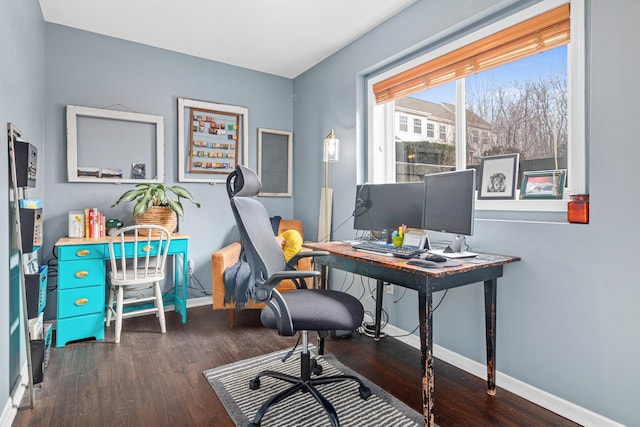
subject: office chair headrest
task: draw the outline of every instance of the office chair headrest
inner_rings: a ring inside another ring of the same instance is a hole
[[[236,197],[249,197],[257,195],[262,190],[261,181],[253,170],[244,166],[237,165],[235,169],[228,177],[226,183],[227,191],[229,198]]]

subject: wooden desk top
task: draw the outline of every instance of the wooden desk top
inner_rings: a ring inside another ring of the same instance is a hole
[[[64,236],[60,238],[55,244],[55,246],[70,245],[97,244],[108,244],[110,236],[107,236],[99,238],[73,238]],[[191,236],[181,233],[171,233],[171,240],[185,239],[189,239]],[[130,238],[128,237],[124,240],[129,240],[133,241],[132,237]],[[146,237],[144,237],[139,240],[146,240]]]
[[[305,242],[303,246],[318,251],[326,251],[330,253],[361,262],[382,265],[387,268],[395,269],[399,271],[417,273],[424,276],[441,277],[457,274],[489,267],[494,267],[518,261],[520,261],[520,257],[483,253],[479,253],[476,257],[464,258],[459,258],[451,261],[457,261],[462,264],[455,266],[447,266],[430,268],[411,265],[407,264],[408,259],[374,254],[355,250],[349,244],[341,242]],[[317,257],[315,261],[322,265],[322,257]]]

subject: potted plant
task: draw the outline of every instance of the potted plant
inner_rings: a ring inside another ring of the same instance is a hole
[[[137,188],[126,192],[110,207],[114,207],[120,203],[127,202],[136,201],[133,211],[133,216],[135,220],[136,224],[155,224],[164,226],[171,232],[175,231],[177,224],[177,219],[184,216],[184,211],[181,200],[183,198],[193,202],[199,209],[201,205],[195,201],[190,192],[184,188],[179,186],[174,186],[166,187],[162,184],[145,183],[136,185]]]

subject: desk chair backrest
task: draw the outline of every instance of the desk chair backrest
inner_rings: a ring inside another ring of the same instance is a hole
[[[143,284],[161,280],[164,278],[165,264],[171,238],[169,231],[164,227],[156,225],[135,225],[122,228],[111,235],[109,241],[110,264],[111,268],[110,279],[113,284],[117,285],[124,283],[128,285]]]
[[[230,198],[231,207],[241,236],[241,242],[251,268],[257,288],[276,272],[287,270],[287,265],[283,252],[274,236],[269,214],[264,206],[252,197],[257,195],[261,189],[261,183],[258,177],[251,169],[238,165],[235,171],[230,174],[227,179],[227,191]],[[264,300],[267,295],[256,295],[257,299]]]

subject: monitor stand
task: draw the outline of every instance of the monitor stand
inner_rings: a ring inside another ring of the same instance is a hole
[[[465,258],[474,257],[478,255],[477,253],[462,250],[463,245],[465,242],[465,236],[457,235],[454,240],[453,244],[448,246],[443,249],[437,250],[430,250],[429,252],[449,258]]]

